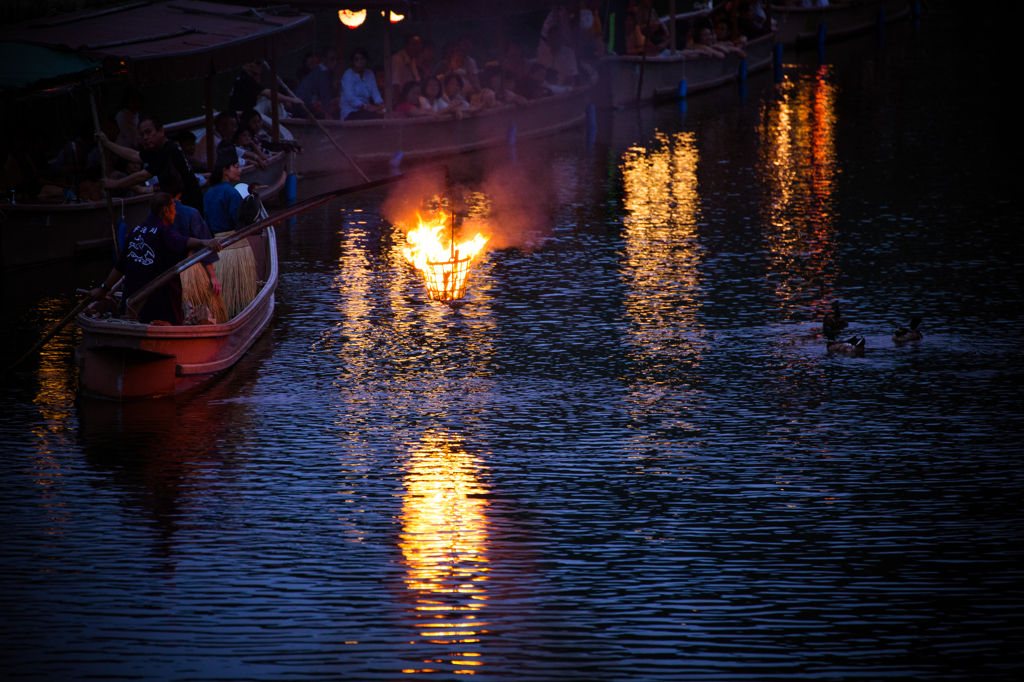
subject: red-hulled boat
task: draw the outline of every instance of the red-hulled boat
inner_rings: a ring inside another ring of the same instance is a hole
[[[80,368],[79,387],[84,396],[113,400],[128,400],[170,395],[191,389],[236,363],[267,327],[273,316],[278,269],[274,227],[268,227],[260,234],[245,237],[256,259],[256,271],[261,282],[257,295],[240,314],[223,324],[184,326],[151,325],[119,319],[102,319],[79,315],[77,323],[82,332],[82,340],[76,352],[76,360]]]

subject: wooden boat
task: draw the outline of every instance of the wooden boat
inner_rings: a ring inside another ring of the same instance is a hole
[[[820,24],[826,24],[826,40],[842,37],[869,30],[878,27],[880,12],[884,10],[884,21],[888,22],[905,17],[910,13],[910,3],[906,0],[855,0],[850,2],[838,2],[825,7],[797,7],[771,6],[771,16],[777,23],[778,42],[786,47],[816,42]]]
[[[8,204],[0,206],[0,261],[5,269],[71,258],[79,254],[100,250],[111,251],[113,241],[110,214],[106,201],[54,204]],[[273,204],[286,182],[286,153],[278,152],[271,156],[266,171],[251,165],[243,168],[241,183],[261,185],[259,191],[264,203]],[[113,200],[115,220],[119,220],[123,214],[126,224],[132,227],[142,222],[148,214],[152,194]]]
[[[651,57],[610,55],[603,58],[599,65],[600,76],[596,101],[601,108],[625,107],[645,102],[677,98],[681,81],[686,80],[687,94],[708,90],[740,78],[743,60],[734,55],[718,58],[708,56],[692,57],[677,56]],[[746,53],[746,68],[748,73],[769,67],[772,62],[772,51],[775,44],[775,34],[767,34],[749,42],[743,48]],[[698,17],[705,13],[691,13],[684,15],[678,15],[678,19]]]
[[[566,93],[531,101],[524,105],[505,106],[465,117],[461,120],[412,118],[359,121],[319,121],[349,155],[364,169],[386,169],[391,159],[401,151],[403,163],[414,163],[506,144],[512,141],[549,135],[584,123],[586,107],[591,101],[594,85],[587,85]],[[303,148],[303,152],[295,157],[296,171],[302,175],[312,175],[351,168],[348,163],[312,120],[289,118],[281,121]]]
[[[83,338],[74,356],[80,368],[79,385],[82,395],[109,400],[128,400],[176,394],[196,386],[236,363],[267,327],[273,315],[278,271],[276,241],[273,227],[268,227],[260,234],[246,237],[256,258],[257,271],[262,285],[256,297],[239,315],[223,324],[187,326],[158,326],[116,319],[96,319],[81,315],[76,319]]]
[[[0,258],[5,269],[70,258],[80,253],[102,249],[111,250],[113,241],[110,214],[106,201],[57,204],[17,204],[0,206]],[[114,200],[115,219],[120,219],[122,213],[127,224],[138,225],[148,215],[151,196],[140,196]]]
[[[83,84],[98,88],[110,77],[100,65],[118,65],[117,76],[136,86],[202,78],[206,80],[206,131],[213,133],[212,70],[224,72],[266,55],[282,56],[312,43],[315,33],[313,16],[279,8],[266,8],[257,14],[253,9],[196,0],[175,0],[171,2],[138,2],[96,11],[81,11],[0,29],[0,44],[29,44],[52,57],[40,68],[39,60],[10,65],[10,71],[23,70],[23,91],[51,97],[86,93]],[[109,249],[112,239],[109,210],[105,202],[0,205],[0,267],[8,268],[62,259],[93,249]],[[286,154],[273,158],[267,171],[243,169],[243,182],[269,186],[260,193],[265,199],[274,196],[285,185]],[[138,225],[148,212],[149,196],[124,200],[124,216],[129,225]],[[54,55],[68,55],[70,46],[78,46],[71,52],[77,60],[53,60]],[[154,31],[153,26],[173,26],[175,31]],[[95,42],[83,46],[83,35]],[[115,215],[122,203],[115,199]],[[50,87],[59,79],[60,89]],[[277,61],[271,57],[272,71]],[[41,80],[37,72],[46,72]]]

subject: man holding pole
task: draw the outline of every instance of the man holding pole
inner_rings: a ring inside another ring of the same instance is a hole
[[[174,199],[168,193],[157,193],[151,201],[151,212],[144,222],[133,229],[117,264],[102,284],[91,292],[91,297],[98,301],[103,300],[110,288],[124,275],[123,301],[127,301],[134,293],[185,258],[189,251],[206,247],[215,253],[220,251],[220,243],[215,239],[200,240],[193,237],[185,237],[172,227],[176,214]],[[176,277],[153,293],[138,312],[138,321],[148,324],[182,324],[181,295],[180,277]]]
[[[102,133],[97,133],[97,139],[114,153],[128,161],[133,161],[145,164],[143,169],[119,180],[104,179],[103,184],[106,189],[121,188],[143,183],[163,173],[170,163],[182,181],[182,203],[203,212],[203,195],[193,170],[178,147],[167,140],[162,124],[154,117],[146,117],[140,123],[139,128],[144,149],[142,152],[113,143]]]

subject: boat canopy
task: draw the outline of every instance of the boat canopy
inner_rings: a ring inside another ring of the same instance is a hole
[[[315,30],[313,16],[282,7],[263,11],[239,6],[189,0],[176,0],[168,2],[139,2],[101,11],[77,12],[0,29],[0,43],[44,48],[69,60],[73,54],[80,60],[102,61],[106,72],[123,72],[134,85],[143,85],[204,77],[236,68],[256,59],[272,59],[300,49],[314,41]],[[5,51],[2,64],[16,64],[30,75],[35,66],[8,59]]]
[[[339,10],[343,9],[356,10],[382,11],[391,9],[400,14],[410,11],[414,20],[435,21],[497,20],[502,17],[545,9],[550,9],[557,0],[363,0],[291,0],[291,4],[306,9]]]
[[[4,67],[0,72],[0,90],[4,91],[34,88],[58,87],[94,72],[99,66],[99,61],[72,51],[54,49],[21,43],[0,43],[0,62]]]

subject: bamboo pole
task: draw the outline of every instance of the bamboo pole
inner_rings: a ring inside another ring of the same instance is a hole
[[[677,38],[676,7],[676,0],[669,0],[669,9],[670,23],[669,27],[670,31],[671,53],[673,57],[677,56],[677,48],[676,44]]]
[[[313,114],[302,101],[302,107],[306,112],[308,119],[312,121],[332,144],[344,157],[363,178],[366,182],[370,182],[370,178],[363,171],[354,160],[340,145]],[[287,95],[292,97],[298,99],[282,80],[278,77],[277,82]]]
[[[385,90],[384,94],[385,118],[392,119],[392,115],[394,100],[394,90],[392,82],[391,30],[390,9],[386,9],[383,13],[385,22],[383,44],[385,58],[384,63],[384,70]]]
[[[84,310],[94,300],[90,291],[84,291],[88,296],[82,301],[70,312],[27,352],[7,368],[4,374],[9,374],[14,368],[27,358],[39,350],[51,340]],[[123,276],[111,289],[108,295],[111,296],[120,288],[124,281]],[[78,289],[76,293],[83,293],[83,290]]]
[[[205,137],[207,156],[207,166],[206,171],[212,173],[215,160],[214,129],[213,104],[212,106],[213,93],[212,74],[205,77],[204,85],[206,129]]]
[[[105,197],[109,214],[114,248],[115,262],[118,260],[120,255],[117,240],[117,230],[114,209],[111,196],[109,190],[104,187],[103,192]],[[89,87],[89,93],[91,110],[94,123],[94,128],[97,135],[101,134],[101,127],[95,95],[93,89]],[[101,167],[104,178],[108,177],[107,157],[106,150],[101,147],[100,151]]]
[[[276,59],[271,57],[269,67],[270,76],[271,106],[272,110],[271,119],[272,123],[271,125],[272,141],[276,143],[280,141],[279,94]]]
[[[388,185],[443,170],[447,177],[450,171],[447,165],[437,165],[401,175],[388,177],[332,191],[315,196],[235,232],[219,241],[222,250],[248,236],[340,197]],[[162,274],[133,294],[125,303],[126,315],[127,319],[137,319],[136,311],[141,309],[150,295],[173,278],[213,253],[210,249],[204,247]]]

